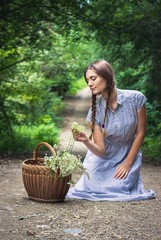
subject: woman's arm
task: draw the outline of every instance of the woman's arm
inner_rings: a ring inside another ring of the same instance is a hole
[[[137,113],[138,118],[138,122],[136,135],[135,139],[127,156],[126,159],[123,164],[119,165],[117,169],[116,170],[114,177],[117,179],[119,179],[126,178],[130,169],[134,162],[137,154],[141,147],[143,143],[145,137],[146,129],[146,109],[145,105],[139,109]]]
[[[103,138],[101,130],[99,126],[95,125],[94,127],[93,138],[94,142],[89,139],[86,135],[85,133],[81,132],[73,132],[74,139],[77,141],[83,142],[90,151],[99,157],[104,157],[105,153],[105,145],[104,138]]]

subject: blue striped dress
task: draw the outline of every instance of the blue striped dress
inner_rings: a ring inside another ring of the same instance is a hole
[[[74,187],[71,187],[66,197],[69,198],[84,199],[94,201],[124,201],[145,200],[155,198],[155,191],[148,189],[144,189],[142,179],[140,174],[140,170],[142,163],[142,154],[140,149],[127,177],[124,179],[115,179],[114,176],[115,171],[119,164],[124,162],[133,142],[135,138],[137,127],[137,111],[146,103],[146,97],[141,92],[132,90],[123,90],[117,89],[117,107],[114,112],[111,108],[108,108],[105,124],[106,135],[105,139],[106,153],[103,158],[97,156],[88,150],[83,165],[87,169],[90,178],[83,174]],[[96,105],[96,119],[95,124],[101,126],[103,119],[105,110],[106,102],[101,96]],[[87,116],[87,121],[91,122],[91,109],[90,109]]]

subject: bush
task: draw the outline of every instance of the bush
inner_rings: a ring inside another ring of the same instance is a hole
[[[53,122],[52,124],[44,125],[46,124],[41,124],[38,126],[24,126],[26,125],[14,127],[13,132],[14,130],[14,143],[10,141],[10,139],[5,133],[4,135],[4,139],[2,136],[3,142],[1,139],[0,144],[0,148],[1,152],[8,153],[28,153],[32,152],[38,143],[43,141],[47,142],[51,145],[58,143],[59,130],[58,129]]]
[[[160,162],[161,164],[161,136],[159,133],[158,136],[155,132],[151,134],[146,137],[145,140],[143,147],[143,153],[145,157],[149,157],[147,158],[156,162]],[[161,130],[161,124],[157,124],[159,125],[155,127],[155,131],[156,131],[160,132]]]

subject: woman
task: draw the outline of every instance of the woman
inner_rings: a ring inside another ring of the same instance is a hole
[[[89,174],[89,179],[84,173],[75,186],[69,190],[67,197],[72,198],[85,199],[93,201],[126,201],[151,199],[155,197],[155,194],[153,190],[145,190],[142,181],[140,174],[140,170],[142,162],[142,155],[140,150],[145,136],[146,128],[146,110],[145,106],[146,98],[141,92],[130,90],[121,90],[116,88],[114,80],[114,73],[112,68],[109,63],[104,60],[99,60],[89,65],[84,74],[85,78],[92,93],[92,106],[87,116],[87,120],[90,124],[91,128],[91,135],[89,139],[84,132],[73,132],[75,140],[84,143],[88,149],[87,155],[83,163]],[[96,95],[102,94],[98,101],[96,101]]]

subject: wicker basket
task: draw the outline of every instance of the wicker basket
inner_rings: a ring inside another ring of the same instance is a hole
[[[45,142],[40,142],[36,147],[33,153],[33,157],[34,158],[23,161],[22,166],[22,174],[24,185],[30,199],[41,202],[63,202],[68,191],[70,186],[71,185],[67,184],[71,179],[71,175],[70,175],[66,177],[61,177],[60,178],[58,170],[57,172],[53,174],[48,167],[44,166],[43,163],[43,158],[39,158],[37,157],[39,148],[42,146],[46,146],[55,157],[57,155],[56,154],[54,150],[49,144]]]

